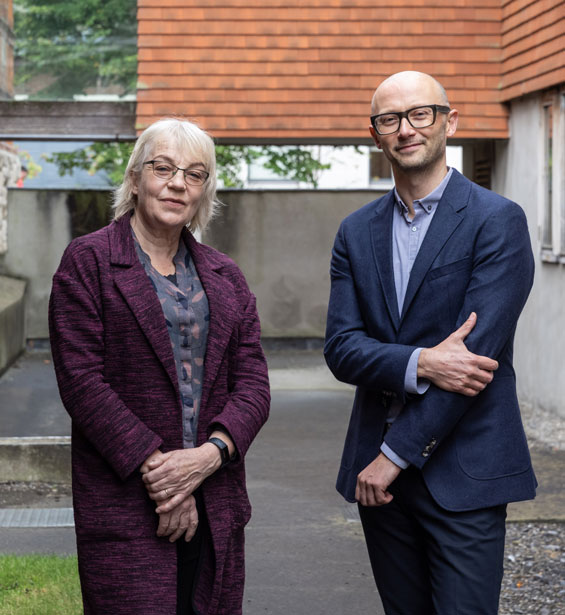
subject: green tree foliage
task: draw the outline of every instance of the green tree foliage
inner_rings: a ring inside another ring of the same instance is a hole
[[[136,30],[136,0],[14,0],[15,62],[15,85],[28,84],[32,90],[31,95],[35,98],[70,98],[74,95],[116,86],[121,94],[135,92],[137,63]]]
[[[329,169],[331,165],[320,163],[309,149],[295,146],[265,146],[261,148],[260,156],[263,161],[263,166],[279,176],[290,180],[307,183],[314,187],[317,187],[318,177],[321,170]]]
[[[96,142],[86,147],[70,152],[62,152],[45,155],[46,161],[57,164],[59,175],[71,174],[75,169],[86,170],[92,175],[98,172],[104,172],[110,186],[116,186],[121,183],[134,143],[126,142]]]
[[[241,181],[239,176],[243,163],[249,163],[259,159],[263,166],[282,178],[305,183],[313,187],[317,187],[318,174],[322,170],[330,168],[330,164],[322,164],[310,150],[294,146],[258,146],[236,145],[216,145],[216,153],[218,178],[225,187],[241,187]],[[69,152],[52,154],[45,159],[58,165],[59,175],[70,174],[76,168],[86,170],[92,174],[101,171],[105,172],[111,185],[117,185],[122,181],[133,144],[120,142],[109,143],[97,142],[82,149]]]

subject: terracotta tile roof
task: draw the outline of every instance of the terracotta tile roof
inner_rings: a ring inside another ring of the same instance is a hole
[[[503,4],[502,40],[503,52],[501,76],[501,100],[507,100],[565,82],[565,2],[561,0],[506,0]]]
[[[523,36],[512,36],[520,25],[519,12],[531,10],[531,4],[555,4],[560,0],[515,0],[502,7],[499,0],[325,0],[197,0],[138,0],[138,88],[137,124],[140,129],[161,116],[176,113],[193,118],[220,140],[248,142],[253,140],[330,142],[367,140],[371,95],[382,78],[401,70],[419,70],[433,74],[445,85],[452,105],[461,111],[458,138],[494,138],[507,136],[507,109],[500,101],[502,59],[508,67],[508,89],[515,88],[513,78],[537,63],[511,68],[518,51],[506,56],[502,45],[524,45]]]

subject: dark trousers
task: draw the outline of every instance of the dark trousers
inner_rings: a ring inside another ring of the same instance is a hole
[[[429,492],[419,470],[410,468],[402,472],[389,490],[395,496],[390,504],[380,507],[366,507],[358,505],[374,577],[387,615],[497,615],[503,570],[506,505],[466,512],[450,512],[438,506]]]
[[[193,610],[192,597],[199,570],[199,564],[202,547],[203,542],[208,539],[209,531],[201,494],[199,490],[194,493],[198,512],[199,522],[196,532],[191,541],[187,543],[183,537],[177,540],[177,615],[198,615],[197,611]]]

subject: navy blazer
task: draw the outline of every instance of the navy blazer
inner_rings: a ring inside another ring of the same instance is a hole
[[[349,501],[354,502],[357,474],[379,455],[390,393],[399,396],[406,405],[384,438],[391,449],[421,471],[433,498],[445,509],[457,511],[481,508],[535,497],[536,482],[519,411],[512,357],[516,324],[533,283],[534,264],[525,214],[517,204],[480,187],[454,170],[418,254],[410,276],[402,313],[398,311],[392,260],[392,219],[394,199],[393,191],[351,214],[342,222],[335,241],[331,265],[331,288],[324,355],[335,377],[357,387],[337,483],[338,491]],[[408,395],[403,388],[407,363],[415,348],[435,346],[458,328],[473,311],[477,313],[477,324],[464,343],[470,351],[496,359],[500,363],[493,380],[476,398],[448,392],[432,385],[424,395]]]

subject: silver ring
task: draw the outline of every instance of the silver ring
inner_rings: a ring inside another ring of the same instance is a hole
[[[167,497],[169,497],[168,490],[166,489],[164,489],[164,491]]]

